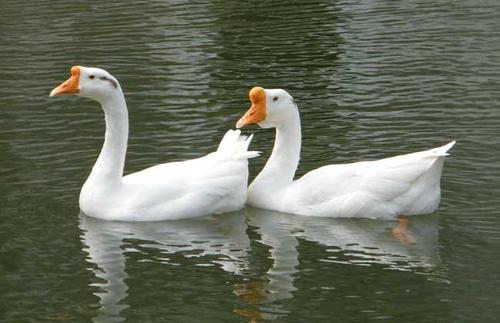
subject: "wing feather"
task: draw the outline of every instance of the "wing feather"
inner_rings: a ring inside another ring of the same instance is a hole
[[[420,191],[427,188],[421,185],[421,178],[431,170],[438,160],[442,159],[454,143],[439,148],[373,161],[367,161],[348,164],[330,165],[319,168],[308,173],[293,183],[288,189],[285,196],[285,208],[298,213],[316,215],[347,217],[377,214],[402,212],[409,200],[401,198],[410,191],[417,196],[416,186]],[[429,185],[439,186],[440,173],[433,175],[438,177],[437,182],[429,179]]]

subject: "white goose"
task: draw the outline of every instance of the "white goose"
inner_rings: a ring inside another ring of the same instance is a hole
[[[313,170],[297,180],[293,180],[299,162],[301,143],[301,128],[298,108],[293,99],[286,91],[279,89],[264,89],[260,87],[255,87],[248,93],[252,106],[236,124],[237,129],[254,122],[263,128],[276,127],[276,138],[272,153],[264,168],[249,187],[247,204],[261,208],[308,216],[339,217],[394,218],[401,215],[413,215],[433,212],[438,207],[440,199],[440,179],[445,156],[455,142],[430,150],[373,161],[366,161],[348,164],[330,165]]]
[[[49,96],[74,94],[90,98],[99,102],[104,110],[106,125],[105,141],[100,154],[89,176],[81,190],[79,201],[81,210],[88,216],[109,220],[134,221],[150,221],[186,218],[238,210],[244,206],[248,176],[247,158],[257,156],[256,152],[247,151],[251,138],[240,137],[240,131],[228,130],[216,151],[201,158],[186,161],[161,164],[123,177],[128,134],[128,114],[124,96],[118,81],[103,69],[74,66],[71,70],[71,77],[53,90]]]

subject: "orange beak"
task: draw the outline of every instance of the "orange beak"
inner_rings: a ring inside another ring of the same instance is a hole
[[[71,77],[67,80],[55,88],[50,92],[50,97],[66,95],[73,94],[78,94],[79,92],[79,87],[80,67],[78,66],[73,66],[71,69]]]
[[[266,109],[266,97],[264,89],[261,87],[255,87],[250,90],[249,94],[249,98],[252,104],[248,110],[240,119],[236,124],[236,128],[241,128],[247,125],[260,122],[266,119],[267,114]]]

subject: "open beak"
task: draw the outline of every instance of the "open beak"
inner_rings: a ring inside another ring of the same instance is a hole
[[[80,67],[78,66],[73,66],[71,69],[71,75],[69,79],[65,81],[55,88],[50,92],[50,97],[66,95],[73,94],[78,94],[79,92],[79,87]]]
[[[247,125],[254,123],[258,123],[266,119],[267,114],[266,109],[266,95],[264,89],[261,87],[255,87],[250,90],[249,94],[249,98],[252,104],[248,110],[239,120],[236,124],[236,128],[241,128]]]

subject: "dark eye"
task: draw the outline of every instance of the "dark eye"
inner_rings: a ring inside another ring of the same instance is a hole
[[[89,75],[89,79],[93,80],[95,77],[94,75]]]
[[[278,97],[276,95],[273,99],[273,101],[277,101],[278,99]]]

